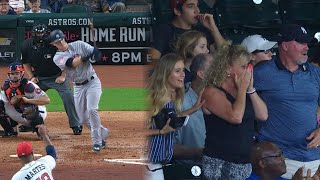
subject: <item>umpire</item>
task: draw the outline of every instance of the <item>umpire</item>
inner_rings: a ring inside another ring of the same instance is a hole
[[[57,67],[53,61],[53,58],[57,50],[55,47],[50,45],[46,40],[46,36],[48,35],[49,31],[46,25],[42,24],[35,24],[32,29],[32,38],[27,39],[23,42],[21,50],[22,54],[22,62],[26,73],[32,82],[37,83],[40,88],[45,91],[49,89],[55,89],[59,94],[62,99],[64,106],[66,112],[69,120],[69,124],[73,131],[74,135],[81,135],[82,131],[82,127],[75,108],[73,95],[70,88],[70,84],[66,80],[66,75]],[[20,128],[20,131],[23,131],[23,128]]]

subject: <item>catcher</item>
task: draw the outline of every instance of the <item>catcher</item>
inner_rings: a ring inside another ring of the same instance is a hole
[[[28,132],[30,131],[37,132],[36,125],[43,124],[47,113],[44,105],[50,103],[50,100],[46,93],[39,88],[36,84],[23,77],[25,72],[21,63],[13,63],[8,66],[8,79],[4,83],[2,87],[2,91],[1,95],[4,103],[5,110],[5,114],[18,123],[24,124],[19,127],[19,132]]]

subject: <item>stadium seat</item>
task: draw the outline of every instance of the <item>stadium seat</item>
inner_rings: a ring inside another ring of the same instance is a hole
[[[261,27],[271,27],[278,26],[281,22],[281,18],[280,18],[278,5],[270,0],[263,0],[260,4],[256,4],[251,0],[225,0],[216,2],[215,9],[218,26],[221,28],[233,28],[234,26]]]
[[[320,7],[320,0],[280,0],[279,3],[279,7],[281,16],[283,23],[287,23],[285,24],[291,23],[304,24],[304,25],[308,24],[313,25],[320,25],[320,15],[319,11]]]
[[[89,12],[89,8],[87,6],[79,5],[75,5],[70,4],[66,5],[63,5],[60,12],[63,13],[87,13]]]

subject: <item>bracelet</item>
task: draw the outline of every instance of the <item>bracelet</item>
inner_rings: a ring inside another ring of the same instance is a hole
[[[251,94],[255,93],[256,91],[256,89],[254,87],[252,91],[247,91],[246,93],[250,95]]]

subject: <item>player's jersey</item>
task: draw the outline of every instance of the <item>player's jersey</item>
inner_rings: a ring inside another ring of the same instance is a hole
[[[6,103],[10,102],[11,98],[18,95],[24,95],[26,98],[31,99],[37,98],[42,96],[45,95],[45,92],[39,88],[39,86],[31,81],[29,81],[25,78],[23,78],[20,83],[19,87],[11,87],[10,85],[10,81],[8,80],[5,81],[2,87],[2,90],[1,95],[4,102]],[[23,107],[14,106],[17,111],[21,113],[23,108]]]
[[[12,178],[12,180],[53,180],[52,171],[55,167],[56,166],[56,162],[54,158],[52,156],[48,155],[45,156],[35,161],[30,162],[20,169],[20,171],[15,174]]]
[[[53,59],[54,63],[62,70],[66,70],[67,77],[72,81],[77,83],[81,83],[90,78],[95,72],[90,62],[88,61],[85,62],[78,67],[76,68],[69,68],[65,66],[66,61],[71,57],[76,57],[74,56],[79,55],[82,57],[86,57],[90,55],[93,51],[94,48],[89,44],[82,41],[74,41],[76,42],[69,43],[69,49],[63,52],[57,51]]]
[[[11,98],[17,95],[23,95],[29,99],[32,99],[40,97],[46,94],[45,93],[45,92],[39,88],[39,86],[31,81],[30,81],[25,78],[23,78],[19,87],[15,88],[10,87],[10,81],[8,80],[5,81],[2,87],[2,89],[6,98],[4,98],[4,101],[8,101],[7,102],[11,100]],[[15,89],[17,90],[14,90]]]

